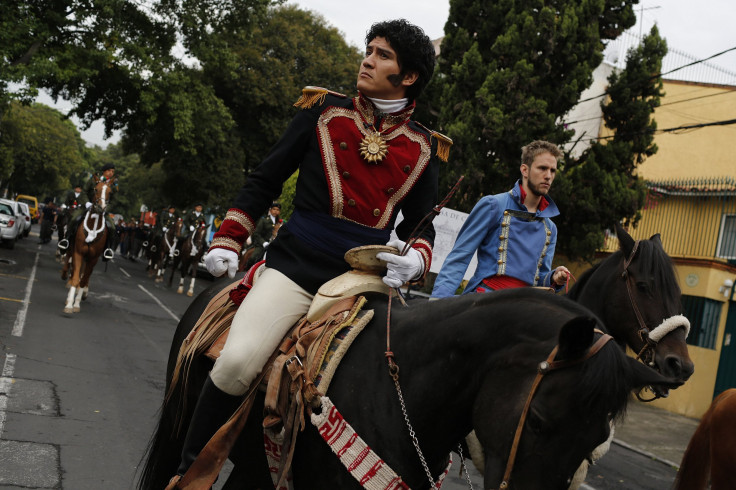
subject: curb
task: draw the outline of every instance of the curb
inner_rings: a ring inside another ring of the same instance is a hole
[[[611,441],[620,446],[633,451],[674,468],[679,470],[679,463],[675,463],[668,460],[660,457],[654,454],[631,445],[625,442],[615,438]]]

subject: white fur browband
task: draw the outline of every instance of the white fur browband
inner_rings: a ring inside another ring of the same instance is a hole
[[[657,327],[649,332],[649,337],[653,342],[658,342],[669,333],[679,327],[685,327],[685,336],[689,335],[690,325],[689,319],[682,315],[676,315],[666,319]]]

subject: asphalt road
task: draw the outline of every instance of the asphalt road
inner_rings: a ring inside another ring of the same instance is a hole
[[[30,236],[18,242],[13,250],[0,247],[0,451],[0,489],[65,489],[69,490],[134,489],[139,464],[153,429],[163,394],[165,370],[171,339],[179,319],[192,300],[147,277],[144,263],[117,258],[106,265],[100,261],[92,275],[88,300],[82,301],[81,312],[69,315],[62,312],[67,291],[60,277],[60,265],[54,259],[55,242],[38,246],[38,225],[34,225]],[[676,470],[635,451],[614,444],[610,453],[591,469],[584,489],[610,489],[649,490],[670,488]],[[443,486],[445,490],[467,489],[468,485],[459,473],[459,460],[455,456],[455,463]],[[474,469],[470,472],[474,488],[483,488],[482,477]],[[199,280],[195,287],[195,295],[212,284],[212,280]]]

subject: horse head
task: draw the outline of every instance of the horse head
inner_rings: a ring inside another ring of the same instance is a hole
[[[510,386],[502,371],[495,374],[483,385],[483,391],[496,393],[494,399],[480,397],[481,403],[474,408],[474,426],[485,453],[485,488],[525,488],[567,489],[575,472],[583,460],[590,457],[593,450],[609,439],[612,421],[622,417],[631,392],[652,385],[674,388],[682,384],[679,380],[666,377],[627,356],[599,330],[602,325],[592,316],[576,316],[564,324],[559,334],[557,347],[544,362],[540,363],[537,378],[527,384]],[[519,433],[515,438],[510,437],[514,428]],[[508,373],[519,367],[511,365]]]
[[[620,246],[618,251],[586,273],[570,292],[570,297],[592,310],[602,318],[609,332],[621,346],[628,345],[647,364],[665,375],[687,381],[694,371],[694,365],[688,354],[686,338],[690,322],[682,315],[681,294],[672,260],[664,250],[659,235],[655,234],[647,240],[635,240],[617,223],[616,230]],[[665,392],[658,395],[666,396]]]
[[[109,180],[100,177],[96,174],[94,174],[95,188],[94,186],[95,194],[95,199],[93,203],[93,212],[100,213],[100,214],[104,213],[115,189],[115,185],[117,178],[116,176]]]

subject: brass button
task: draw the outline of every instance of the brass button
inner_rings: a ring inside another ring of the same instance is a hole
[[[503,252],[504,250],[505,249],[501,246],[499,246],[498,249],[499,252]]]
[[[546,253],[542,253],[541,256],[543,259],[546,255]]]
[[[374,209],[373,214],[376,217],[380,216],[381,213],[379,209]]]
[[[386,190],[385,192],[390,195],[390,194],[394,193],[394,190],[396,190],[392,187],[387,189]]]
[[[549,245],[550,243],[549,239],[548,241],[547,239],[545,242],[545,245]]]
[[[501,240],[505,240],[505,238],[503,234],[501,234],[500,236],[499,234],[499,239]]]
[[[498,262],[499,265],[502,265],[503,264],[503,260],[501,259],[499,259]]]
[[[503,216],[508,216],[509,213],[508,210],[505,210],[503,214],[505,215]]]
[[[350,177],[350,173],[348,171],[344,171],[342,175],[344,179],[349,179]]]
[[[549,230],[548,229],[546,233],[548,235],[546,236],[550,236],[551,235],[551,231]]]
[[[355,207],[356,205],[356,201],[354,199],[350,199],[347,204],[349,205],[347,206]]]
[[[508,223],[504,222],[503,223],[502,221],[501,226],[504,227],[508,226]]]
[[[349,145],[345,142],[341,142],[339,145],[340,149],[345,150],[347,150],[348,146]]]
[[[535,276],[535,282],[539,280],[539,276]]]
[[[411,170],[411,166],[407,165],[403,167],[403,169],[405,173],[409,173]]]

